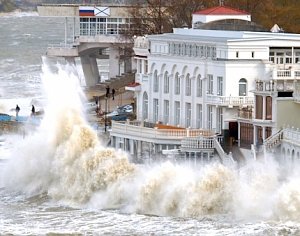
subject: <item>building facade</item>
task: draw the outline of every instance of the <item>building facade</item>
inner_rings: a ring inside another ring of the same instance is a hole
[[[196,12],[193,17],[193,29],[184,28],[176,29],[171,33],[137,38],[134,45],[136,68],[136,81],[139,85],[136,90],[137,108],[137,118],[140,120],[188,128],[206,129],[224,135],[225,139],[231,142],[237,140],[240,145],[249,148],[251,144],[261,143],[280,129],[283,124],[300,125],[298,119],[291,119],[298,116],[300,111],[296,97],[300,74],[300,35],[295,34],[266,32],[251,22],[251,16],[247,13],[221,6],[213,9]],[[213,27],[217,26],[222,29],[208,29],[208,24]],[[282,114],[288,113],[294,114],[291,118]]]

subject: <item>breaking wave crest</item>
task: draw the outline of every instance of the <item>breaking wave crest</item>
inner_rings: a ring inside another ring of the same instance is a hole
[[[187,217],[197,217],[216,214],[225,214],[239,218],[300,220],[300,195],[299,176],[291,175],[284,179],[280,177],[279,166],[269,156],[267,163],[261,162],[250,163],[241,169],[232,169],[219,164],[213,164],[196,169],[186,166],[167,162],[150,165],[137,165],[130,163],[126,153],[110,148],[104,147],[100,142],[95,131],[88,125],[83,112],[82,103],[85,98],[81,91],[78,79],[71,66],[58,66],[57,71],[54,72],[44,63],[42,78],[48,100],[45,116],[37,132],[25,138],[22,142],[17,144],[15,149],[2,177],[3,185],[9,190],[21,191],[31,196],[45,193],[52,199],[71,206],[76,206],[105,209],[117,209],[130,213],[134,213]]]

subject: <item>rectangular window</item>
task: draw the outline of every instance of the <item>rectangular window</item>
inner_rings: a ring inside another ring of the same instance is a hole
[[[178,72],[175,76],[175,94],[178,95],[180,94],[180,78],[178,74]]]
[[[221,76],[217,77],[217,95],[219,96],[223,96],[223,77],[219,77]]]
[[[202,88],[203,90],[202,86],[203,82],[202,84],[201,76],[199,76],[197,77],[197,81],[196,96],[198,97],[202,97]]]
[[[164,100],[164,122],[165,124],[169,123],[169,101],[168,100]]]
[[[147,74],[148,72],[148,61],[146,60],[144,60],[144,74]]]
[[[251,53],[251,56],[253,59],[255,54],[253,50]]]
[[[169,93],[169,77],[167,71],[164,75],[164,93]]]
[[[175,111],[174,117],[175,115],[175,119],[174,121],[175,125],[180,125],[180,103],[179,101],[175,101],[175,108],[174,113]]]
[[[256,100],[255,110],[255,114],[256,112],[255,117],[257,119],[262,119],[263,117],[263,97],[261,96],[256,96],[255,102]]]
[[[207,116],[208,120],[208,129],[211,130],[212,130],[213,116],[213,111],[212,106],[208,105],[208,112]]]
[[[208,94],[213,94],[213,75],[209,74],[207,75],[208,77],[208,82],[207,87],[208,85],[207,90]]]
[[[218,109],[217,107],[217,128],[216,132],[218,133],[222,133],[223,121],[223,109],[219,107]]]
[[[185,92],[186,96],[191,96],[191,77],[190,79],[189,75],[187,75],[186,80],[186,94]]]
[[[202,119],[202,112],[203,114],[202,108],[202,104],[197,104],[196,107],[196,128],[203,128]]]
[[[158,99],[154,99],[153,102],[153,110],[154,118],[153,116],[154,122],[156,122],[158,121],[158,116],[159,106]]]
[[[236,54],[236,58],[239,58],[239,52],[237,50]]]
[[[185,115],[186,119],[186,125],[187,129],[189,127],[191,127],[191,103],[186,103],[186,109],[185,113],[186,111],[186,117]]]
[[[267,96],[266,99],[266,120],[272,120],[272,98],[271,96]]]
[[[138,66],[139,70],[138,68],[138,73],[142,73],[142,63],[143,63],[141,59],[139,59],[138,62]]]

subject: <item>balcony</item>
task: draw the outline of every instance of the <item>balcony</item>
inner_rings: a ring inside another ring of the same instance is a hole
[[[233,97],[231,96],[228,97],[224,96],[211,95],[207,95],[206,101],[208,104],[222,106],[227,106],[231,108],[235,106],[249,106],[254,104],[254,97],[244,96]]]
[[[273,72],[272,77],[274,80],[291,79],[300,79],[300,69],[274,69]]]
[[[246,107],[244,108],[239,108],[238,111],[238,118],[245,119],[249,119],[249,120],[253,118],[254,118],[254,116],[253,107]]]
[[[268,93],[275,92],[285,92],[290,91],[290,92],[295,90],[295,86],[297,83],[296,84],[294,80],[274,80],[270,79],[272,80],[257,80],[256,83],[256,92],[264,92]],[[299,78],[300,80],[300,77]]]
[[[155,124],[147,122],[136,121],[126,122],[120,122],[112,121],[112,128],[111,135],[114,136],[127,138],[156,143],[161,144],[176,144],[181,145],[181,140],[187,137],[193,137],[202,136],[209,137],[215,134],[208,130],[177,128],[178,127],[160,128]],[[168,127],[167,125],[163,127]]]

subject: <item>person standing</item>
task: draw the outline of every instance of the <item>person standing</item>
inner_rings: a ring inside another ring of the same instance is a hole
[[[115,96],[115,89],[113,87],[112,92],[112,100],[114,100]]]
[[[32,111],[31,115],[34,116],[35,114],[35,106],[33,104],[32,106],[31,113]]]
[[[16,120],[18,120],[18,116],[20,109],[20,108],[17,103],[16,107],[15,111],[16,109]]]

